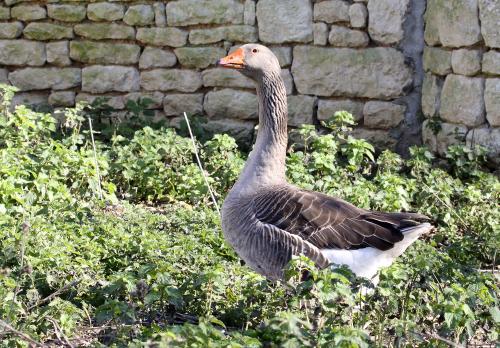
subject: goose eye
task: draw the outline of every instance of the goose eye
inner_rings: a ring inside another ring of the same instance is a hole
[[[257,53],[258,51],[255,47],[252,51],[253,53]]]

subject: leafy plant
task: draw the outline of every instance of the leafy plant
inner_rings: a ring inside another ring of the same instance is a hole
[[[485,165],[487,160],[486,157],[488,149],[479,145],[475,145],[472,147],[461,145],[451,145],[446,152],[446,157],[455,175],[464,178],[481,175],[481,170]]]
[[[346,267],[318,270],[303,256],[295,257],[286,269],[286,280],[273,283],[244,267],[221,235],[220,218],[209,202],[201,174],[194,160],[191,141],[166,128],[141,127],[129,138],[116,134],[110,142],[97,141],[94,155],[82,105],[65,111],[59,128],[51,115],[32,111],[22,106],[11,112],[9,102],[13,89],[3,89],[0,106],[0,335],[2,346],[26,346],[28,340],[55,346],[83,346],[278,347],[374,347],[433,347],[448,344],[496,344],[500,327],[498,293],[499,206],[500,184],[497,177],[481,170],[481,157],[451,147],[449,159],[461,167],[450,174],[435,165],[432,154],[425,148],[412,148],[407,161],[387,150],[377,157],[365,142],[349,140],[350,119],[344,112],[331,122],[332,132],[321,134],[312,127],[300,128],[301,146],[292,146],[287,157],[287,176],[299,186],[340,196],[360,206],[373,209],[417,211],[432,216],[436,231],[413,244],[399,260],[380,273],[380,284],[367,294],[370,283],[353,275]],[[206,172],[221,201],[242,167],[244,155],[228,135],[219,135],[198,146]],[[100,170],[104,199],[98,198],[95,156]]]

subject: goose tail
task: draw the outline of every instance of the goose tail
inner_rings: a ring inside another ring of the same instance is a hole
[[[395,245],[395,249],[401,250],[397,256],[401,255],[406,249],[410,245],[414,242],[421,236],[430,232],[434,227],[429,223],[422,223],[415,226],[407,227],[400,230],[404,234],[404,239],[400,242]]]

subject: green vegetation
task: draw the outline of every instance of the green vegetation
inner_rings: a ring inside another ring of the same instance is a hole
[[[172,129],[144,127],[127,138],[114,131],[108,141],[98,138],[95,156],[82,107],[67,110],[60,127],[50,115],[19,107],[14,112],[8,111],[12,90],[3,90],[0,108],[0,319],[0,343],[7,347],[27,347],[30,340],[53,346],[91,346],[268,347],[366,347],[371,346],[428,347],[495,342],[498,338],[499,322],[497,251],[499,247],[499,179],[481,170],[484,152],[455,146],[447,158],[451,174],[433,164],[433,156],[424,148],[412,148],[408,161],[387,150],[375,157],[371,144],[347,136],[353,119],[345,112],[337,113],[327,125],[331,132],[322,136],[310,125],[298,130],[302,141],[289,150],[288,177],[297,185],[339,196],[367,209],[412,210],[434,217],[435,233],[415,243],[399,261],[382,272],[380,285],[370,295],[361,295],[359,286],[370,286],[344,268],[318,271],[302,256],[292,260],[283,283],[272,283],[241,265],[235,252],[223,241],[219,220],[196,166],[190,141],[176,134]],[[198,147],[220,204],[242,167],[244,156],[229,136],[218,135]],[[311,279],[301,281],[303,268],[309,270]]]

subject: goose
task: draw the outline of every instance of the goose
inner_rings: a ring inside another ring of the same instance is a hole
[[[378,281],[378,271],[383,267],[387,267],[415,241],[434,227],[426,221],[430,219],[422,214],[402,212],[395,213],[371,211],[359,208],[339,198],[299,188],[288,183],[285,174],[285,163],[287,144],[287,96],[285,86],[280,74],[281,69],[277,59],[270,49],[260,44],[245,44],[227,56],[218,60],[217,65],[224,68],[235,69],[255,82],[258,100],[259,126],[255,144],[238,179],[229,192],[223,204],[221,221],[224,238],[250,268],[271,280],[283,279],[285,267],[294,255],[303,254],[313,261],[315,265],[321,269],[331,266],[347,265],[357,276],[371,279],[374,284]]]

